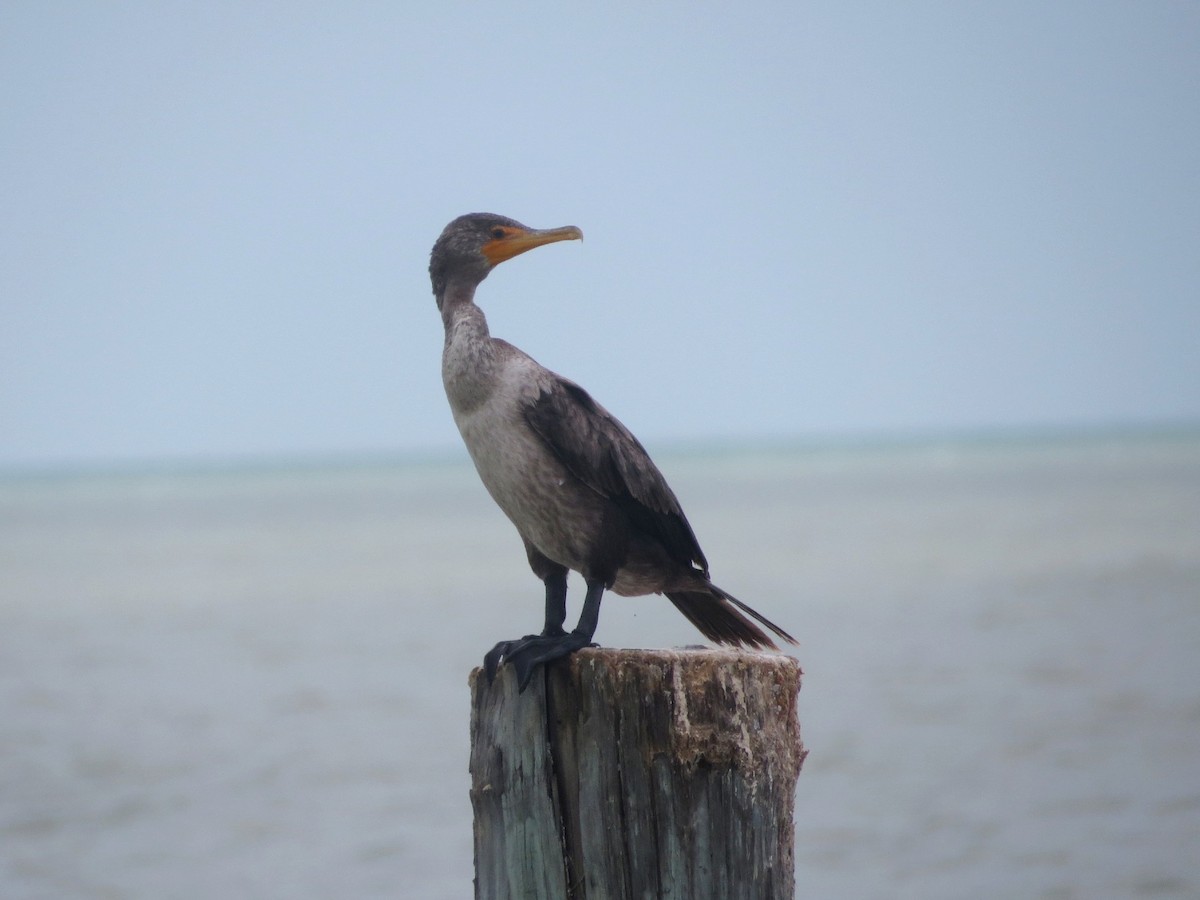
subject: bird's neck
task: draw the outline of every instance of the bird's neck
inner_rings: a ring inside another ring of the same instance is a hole
[[[457,341],[489,343],[490,334],[484,312],[473,302],[476,284],[451,281],[442,292],[437,295],[438,306],[442,316],[445,332],[445,339],[447,346]]]
[[[473,302],[475,285],[457,286],[452,282],[438,298],[445,329],[445,340],[442,364],[444,384],[453,409],[456,413],[472,408],[485,401],[494,389],[498,362],[495,344],[491,337],[484,312]]]
[[[451,332],[454,323],[463,319],[477,317],[482,322],[484,334],[487,335],[486,320],[482,312],[474,303],[474,294],[477,286],[475,283],[452,280],[444,285],[435,295],[437,306],[442,316],[447,335]]]

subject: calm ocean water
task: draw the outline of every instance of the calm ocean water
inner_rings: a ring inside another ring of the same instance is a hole
[[[519,541],[465,463],[0,479],[0,898],[460,898],[472,895],[471,816],[467,792],[467,673],[491,644],[541,625],[541,587],[527,570]],[[809,898],[1015,898],[1200,897],[1200,437],[1177,437],[752,451],[660,458],[713,564],[713,579],[795,633],[806,676],[799,709],[809,755],[797,792],[797,896]],[[597,637],[608,646],[672,646],[698,642],[688,623],[660,598],[608,598]]]

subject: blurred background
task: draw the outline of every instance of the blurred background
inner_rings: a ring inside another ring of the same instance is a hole
[[[621,4],[593,10],[548,4],[12,3],[0,9],[0,896],[6,898],[467,897],[472,879],[465,676],[491,644],[539,626],[542,599],[515,534],[478,483],[457,437],[440,384],[441,329],[425,267],[441,227],[464,211],[496,211],[537,227],[577,224],[587,240],[543,249],[497,269],[478,293],[494,332],[586,387],[640,436],[674,485],[713,565],[713,579],[800,637],[802,730],[810,753],[796,796],[799,897],[1197,897],[1200,883],[1200,380],[1200,7],[1187,3]],[[666,602],[610,598],[597,637],[608,646],[674,646],[698,639]]]
[[[433,4],[422,10],[353,2],[333,11],[320,4],[7,4],[0,14],[3,129],[0,293],[0,465],[388,453],[458,446],[439,383],[440,324],[427,281],[428,250],[446,222],[465,211],[497,211],[538,227],[578,224],[586,243],[553,248],[496,271],[480,296],[496,332],[586,386],[648,442],[1193,422],[1200,418],[1200,203],[1200,58],[1194,52],[1200,14],[1191,3],[757,5],[735,9],[631,4],[591,12],[546,4]]]

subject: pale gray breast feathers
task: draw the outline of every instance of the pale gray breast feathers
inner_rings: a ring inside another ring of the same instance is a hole
[[[586,535],[599,498],[580,485],[527,422],[524,411],[553,381],[555,376],[526,355],[506,345],[500,345],[486,402],[461,405],[451,403],[459,430],[485,487],[522,535],[552,559],[573,568],[582,567],[586,554]]]

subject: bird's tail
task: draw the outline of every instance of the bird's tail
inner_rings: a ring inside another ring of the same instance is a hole
[[[708,583],[694,590],[666,592],[668,599],[711,641],[728,645],[778,649],[775,641],[754,622],[760,623],[784,641],[796,644],[795,638],[750,607],[714,585]]]

